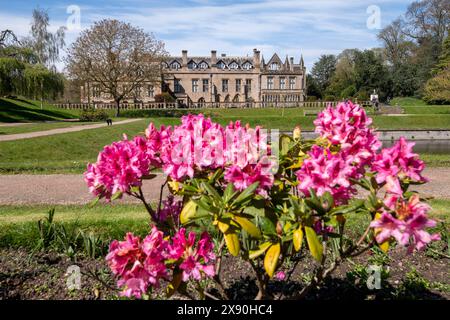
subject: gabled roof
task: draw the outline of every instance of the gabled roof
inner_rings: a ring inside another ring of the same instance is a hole
[[[278,53],[274,53],[273,55],[267,64],[270,65],[272,63],[277,63],[281,66],[283,64],[281,60],[277,54]]]

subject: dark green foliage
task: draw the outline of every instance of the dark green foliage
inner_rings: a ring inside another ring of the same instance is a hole
[[[105,110],[101,109],[96,109],[93,108],[89,109],[84,109],[80,114],[80,118],[79,116],[80,121],[90,122],[103,121],[104,121],[109,118],[108,114]]]

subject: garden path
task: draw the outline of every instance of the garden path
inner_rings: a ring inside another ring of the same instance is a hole
[[[90,202],[93,198],[88,192],[87,186],[83,179],[83,176],[78,174],[65,175],[59,174],[52,175],[0,175],[0,205],[53,204],[85,204]],[[442,199],[450,199],[450,168],[427,168],[423,175],[431,180],[426,185],[414,186],[410,190],[417,190],[424,196],[431,196]],[[164,174],[158,174],[153,180],[144,180],[143,191],[149,201],[159,199],[160,186],[165,180]],[[125,196],[120,200],[116,200],[113,202],[126,203],[134,203],[139,201],[131,197]]]

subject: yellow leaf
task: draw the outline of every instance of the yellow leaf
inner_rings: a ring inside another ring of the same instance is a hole
[[[177,181],[168,181],[169,189],[175,193],[180,189],[180,183]]]
[[[283,227],[283,231],[286,233],[289,231],[292,225],[290,222],[286,222]]]
[[[239,225],[244,230],[253,237],[256,238],[261,238],[261,233],[259,229],[248,219],[243,217],[235,216],[234,216],[233,220],[235,220]]]
[[[271,242],[265,242],[259,246],[257,250],[250,250],[249,253],[249,257],[250,259],[254,259],[265,253],[266,250],[271,246]]]
[[[222,233],[226,233],[228,230],[230,226],[229,224],[219,221],[218,222],[217,224],[219,229]]]
[[[386,241],[380,244],[378,244],[379,247],[382,251],[387,252],[389,249],[389,240],[386,240]],[[382,231],[381,228],[375,228],[374,231],[375,236],[376,236]],[[374,220],[379,220],[381,218],[381,214],[377,212],[375,215]]]
[[[233,256],[237,256],[239,255],[240,247],[239,239],[237,234],[233,232],[229,232],[229,233],[224,234],[226,244],[229,251]]]
[[[195,216],[197,205],[194,201],[191,200],[187,203],[186,203],[182,210],[180,214],[180,222],[183,224],[188,223],[191,218]]]
[[[293,236],[293,242],[295,250],[298,251],[301,249],[303,238],[303,233],[302,226],[299,227],[299,228],[294,231]]]
[[[277,244],[274,244],[268,249],[264,259],[264,267],[266,271],[270,278],[272,278],[276,269],[277,263],[278,263],[278,259],[280,255],[281,247],[280,243],[275,243]]]
[[[306,237],[309,249],[313,257],[319,262],[321,262],[322,258],[323,251],[323,247],[318,238],[314,230],[310,227],[305,226]]]

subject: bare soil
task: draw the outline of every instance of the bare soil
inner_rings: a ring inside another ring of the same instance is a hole
[[[82,259],[74,262],[63,255],[52,253],[40,253],[33,255],[24,250],[8,250],[0,250],[0,299],[49,299],[54,300],[69,299],[117,299],[117,292],[115,285],[115,281],[111,275],[104,259]],[[321,287],[313,290],[307,295],[306,299],[320,299],[324,300],[333,299],[357,300],[366,299],[421,299],[446,300],[450,299],[448,266],[448,260],[444,258],[432,258],[422,252],[408,255],[403,250],[394,249],[387,264],[389,268],[389,277],[383,280],[379,290],[368,290],[364,278],[355,277],[355,263],[359,265],[366,265],[372,256],[369,252],[351,262],[345,262],[326,280]],[[231,299],[253,299],[257,292],[255,281],[248,265],[242,260],[232,257],[225,257],[222,266],[222,278],[228,294]],[[289,280],[283,281],[272,280],[269,285],[269,294],[276,296],[283,292],[289,297],[299,291],[305,284],[308,278],[306,272],[313,267],[314,262],[306,256],[299,264]],[[66,283],[68,278],[66,274],[68,267],[75,264],[81,269],[81,290],[68,290]],[[419,277],[411,278],[410,273],[413,268],[418,271]],[[212,287],[211,294],[217,294],[217,290]],[[182,298],[175,295],[175,299]]]

